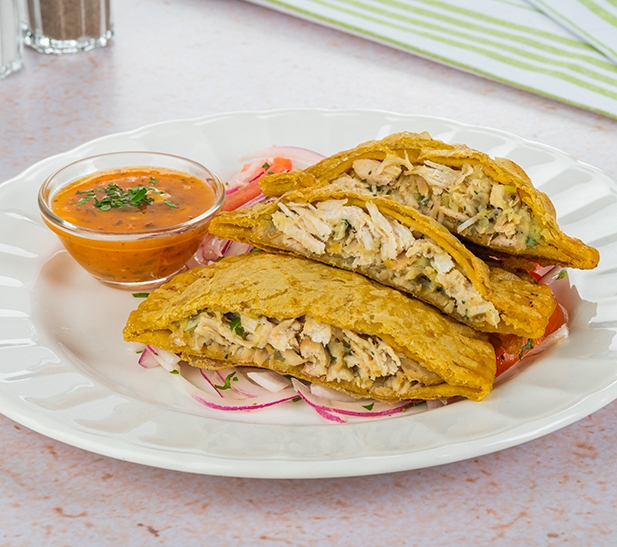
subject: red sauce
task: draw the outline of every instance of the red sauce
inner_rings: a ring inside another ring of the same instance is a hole
[[[180,224],[198,216],[210,208],[215,198],[213,190],[199,178],[181,172],[143,167],[98,173],[72,183],[58,192],[53,198],[51,209],[64,220],[78,226],[96,230],[115,232],[151,231]],[[112,207],[106,210],[96,206],[96,199],[100,202],[110,197],[103,189],[115,184],[125,192],[137,187],[147,189],[146,196],[152,203],[142,202],[138,207],[130,204],[120,207]],[[86,200],[89,195],[93,196]]]
[[[128,169],[101,172],[79,180],[62,189],[53,197],[51,208],[54,213],[64,220],[74,225],[92,230],[123,234],[154,231],[180,225],[199,216],[211,208],[215,200],[215,193],[207,183],[198,178],[188,174],[166,169],[147,167],[137,167]],[[65,232],[48,223],[61,239],[66,248],[82,267],[101,280],[116,283],[142,283],[167,277],[179,271],[196,251],[207,229],[207,223],[179,232],[127,240],[97,239]],[[122,200],[130,202],[128,195],[139,192],[148,199],[138,201],[138,206],[131,204],[106,208],[105,203],[118,205]],[[110,197],[106,190],[110,185],[118,185]]]

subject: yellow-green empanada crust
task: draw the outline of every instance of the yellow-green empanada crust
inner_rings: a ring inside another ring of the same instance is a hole
[[[370,159],[383,160],[389,153],[408,158],[411,163],[422,163],[427,160],[453,168],[461,168],[465,165],[480,165],[486,174],[496,181],[509,186],[515,186],[521,200],[530,207],[540,224],[543,239],[535,246],[519,251],[477,239],[472,240],[477,244],[489,247],[506,255],[518,255],[528,257],[543,265],[558,264],[567,267],[591,269],[598,265],[599,251],[563,233],[557,224],[554,206],[546,194],[536,189],[523,169],[512,161],[504,158],[492,158],[484,153],[459,144],[452,145],[433,139],[426,133],[403,132],[390,135],[382,140],[366,142],[353,149],[337,153],[303,170],[267,176],[259,180],[264,194],[271,196],[279,196],[289,191],[305,188],[326,186],[343,173],[351,169],[354,161],[358,159]]]
[[[213,219],[210,225],[210,232],[219,237],[252,244],[264,250],[272,252],[298,254],[276,244],[271,235],[270,220],[273,213],[278,210],[278,202],[314,203],[331,199],[346,199],[349,204],[358,206],[366,210],[366,204],[369,200],[376,205],[381,213],[394,218],[403,224],[430,237],[450,254],[466,276],[481,295],[494,304],[502,319],[496,327],[476,317],[464,322],[476,330],[512,334],[532,338],[542,336],[556,304],[551,289],[495,267],[490,268],[470,251],[444,227],[431,218],[414,209],[385,198],[371,198],[367,195],[334,190],[325,187],[287,193],[275,201],[224,213]],[[336,256],[326,254],[320,255],[308,253],[303,256],[340,268],[349,269],[348,262]],[[395,288],[404,291],[403,287],[391,284]],[[370,272],[362,271],[364,275],[371,276]],[[459,321],[464,319],[453,315]]]
[[[170,342],[171,325],[206,309],[257,316],[262,315],[279,320],[309,316],[320,322],[366,334],[378,336],[397,351],[415,360],[442,378],[445,384],[414,388],[403,394],[396,395],[388,391],[366,392],[349,383],[330,383],[304,375],[288,367],[277,371],[315,381],[354,395],[392,401],[413,398],[441,398],[460,395],[476,400],[482,399],[491,389],[495,373],[495,354],[487,336],[454,321],[421,302],[352,272],[336,269],[307,259],[259,252],[224,259],[209,266],[192,269],[175,277],[168,283],[157,289],[131,313],[123,332],[126,341],[150,344],[178,354],[196,366],[219,368],[234,366],[233,362],[223,361],[205,347],[199,351]],[[273,360],[274,366],[286,367],[279,361]]]

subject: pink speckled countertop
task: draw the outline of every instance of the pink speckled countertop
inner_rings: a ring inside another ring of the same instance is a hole
[[[225,478],[163,470],[101,456],[52,440],[0,415],[0,546],[59,546],[223,545],[228,546],[490,545],[495,546],[564,545],[617,545],[617,442],[617,403],[613,403],[568,427],[528,443],[471,460],[413,471],[354,478],[299,480],[276,480]],[[115,3],[116,37],[108,48],[75,56],[49,57],[26,50],[23,70],[0,82],[0,183],[38,161],[91,139],[161,121],[197,117],[220,112],[295,107],[366,108],[443,117],[503,130],[556,147],[617,177],[617,121],[498,84],[391,49],[236,0],[137,0]]]

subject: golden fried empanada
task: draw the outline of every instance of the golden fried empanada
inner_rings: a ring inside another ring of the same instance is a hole
[[[406,292],[430,304],[459,321],[483,332],[507,333],[532,338],[542,336],[556,304],[550,288],[496,267],[491,267],[472,254],[456,237],[433,219],[397,202],[330,187],[288,193],[272,202],[221,214],[212,220],[209,230],[218,237],[249,243],[268,251],[292,253],[362,274],[374,280]]]
[[[463,145],[452,145],[433,139],[426,133],[403,132],[391,135],[379,141],[371,141],[329,157],[304,170],[267,176],[259,180],[264,193],[271,196],[280,196],[287,191],[331,185],[335,188],[387,198],[414,208],[438,221],[454,234],[499,253],[530,258],[538,264],[593,269],[599,261],[599,251],[563,233],[557,224],[554,206],[546,194],[536,189],[522,168],[508,159],[494,158]]]
[[[193,366],[218,369],[239,366],[257,366],[320,384],[360,398],[366,397],[389,402],[412,399],[437,399],[460,396],[480,401],[491,390],[495,373],[495,354],[487,336],[448,318],[428,305],[359,275],[301,258],[256,252],[224,259],[211,265],[187,271],[153,292],[130,314],[124,333],[125,340],[153,345],[177,354]]]

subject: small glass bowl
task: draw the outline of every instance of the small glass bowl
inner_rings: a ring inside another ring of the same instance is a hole
[[[224,185],[216,175],[205,167],[189,159],[165,153],[136,151],[110,153],[88,157],[72,163],[55,172],[45,180],[39,191],[38,202],[42,217],[47,226],[57,234],[65,248],[80,265],[99,281],[113,287],[130,290],[147,290],[157,287],[177,274],[196,252],[207,230],[208,223],[222,208],[225,197]],[[214,200],[211,206],[190,220],[158,229],[120,232],[91,229],[74,224],[62,218],[52,210],[52,202],[57,193],[66,186],[86,177],[96,179],[99,173],[103,176],[115,171],[119,172],[142,168],[171,170],[196,177],[209,186],[214,194]]]

